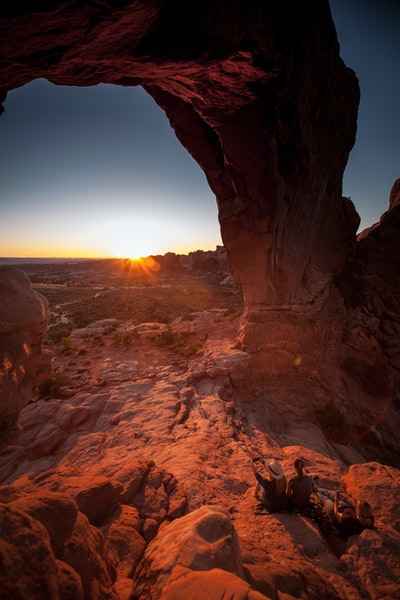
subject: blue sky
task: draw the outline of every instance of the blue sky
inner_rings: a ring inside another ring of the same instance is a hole
[[[394,0],[330,0],[332,14],[337,30],[341,53],[345,63],[356,72],[359,81],[361,92],[356,143],[350,155],[343,179],[343,194],[351,197],[361,217],[361,230],[378,221],[380,216],[387,210],[391,188],[396,179],[400,177],[400,114],[399,110],[400,84],[399,70],[400,50],[400,1]]]
[[[82,256],[141,255],[212,248],[221,243],[215,198],[208,186],[204,174],[176,138],[163,112],[142,88],[124,88],[107,85],[85,88],[54,86],[43,80],[38,80],[10,93],[5,105],[6,111],[0,119],[2,202],[0,228],[0,255],[21,256],[43,255],[48,251],[54,256],[57,245],[62,256],[73,256],[75,252]]]
[[[170,251],[183,252],[198,249],[212,249],[221,242],[215,198],[208,186],[204,174],[176,138],[163,112],[141,88],[126,88],[103,85],[91,88],[55,87],[42,79],[9,93],[0,122],[0,178],[1,182],[0,233],[0,256],[87,256],[137,256]],[[343,193],[351,197],[362,219],[361,229],[373,224],[387,208],[391,186],[400,175],[400,119],[398,110],[400,42],[400,3],[394,0],[330,0],[344,62],[357,73],[361,88],[357,140],[344,175]]]

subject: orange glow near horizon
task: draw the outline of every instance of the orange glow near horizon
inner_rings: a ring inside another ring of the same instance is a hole
[[[146,257],[134,258],[129,258],[125,259],[124,264],[124,270],[128,276],[143,276],[151,277],[157,273],[161,269],[160,265],[156,259],[151,256]]]
[[[154,255],[161,255],[171,252],[178,254],[186,254],[198,250],[215,250],[216,245],[209,244],[209,247],[190,246],[170,248],[168,247],[153,250],[149,248],[138,246],[136,250],[132,246],[131,251],[126,252],[113,250],[109,245],[92,244],[74,245],[61,244],[57,246],[53,244],[49,245],[40,244],[27,246],[26,244],[8,244],[7,247],[0,244],[0,258],[31,259],[111,259],[116,258],[125,259],[133,262],[143,262],[145,258]]]

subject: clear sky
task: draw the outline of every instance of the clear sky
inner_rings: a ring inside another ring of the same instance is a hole
[[[208,186],[203,172],[177,140],[163,112],[141,88],[126,88],[104,85],[89,88],[55,87],[42,79],[9,93],[0,122],[0,256],[28,257],[53,256],[138,256],[171,251],[182,253],[198,249],[212,249],[221,242],[215,198]],[[362,219],[361,229],[373,224],[387,208],[391,186],[400,175],[400,117],[399,112],[400,2],[392,0],[331,0],[331,8],[336,25],[343,59],[356,73],[360,81],[362,98],[359,113],[357,141],[344,175],[343,193],[351,197]]]

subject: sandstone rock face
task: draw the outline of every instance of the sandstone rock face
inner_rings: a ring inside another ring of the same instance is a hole
[[[70,391],[28,404],[38,370],[49,365],[49,355],[42,356],[41,339],[46,329],[47,307],[19,271],[0,270],[6,284],[1,289],[2,427],[14,424],[20,411],[21,433],[0,451],[0,494],[2,590],[33,598],[121,599],[183,598],[203,590],[205,597],[338,599],[391,598],[400,596],[398,485],[399,477],[399,289],[398,285],[399,229],[398,184],[393,190],[389,209],[378,225],[356,240],[359,219],[350,201],[340,195],[342,174],[354,140],[359,93],[355,75],[342,63],[327,1],[247,3],[183,2],[130,2],[52,3],[37,1],[1,4],[2,62],[0,68],[1,95],[40,76],[60,85],[142,85],[165,111],[178,137],[202,168],[216,196],[223,239],[231,272],[244,291],[245,306],[239,347],[236,326],[221,314],[192,315],[190,322],[174,322],[173,331],[197,330],[206,341],[194,356],[183,356],[150,347],[158,331],[151,323],[135,330],[142,344],[119,355],[111,345],[100,347],[89,330],[85,342],[93,356],[81,370],[63,362],[73,378]],[[310,473],[319,475],[323,486],[333,490],[343,484],[354,497],[369,499],[377,519],[377,527],[335,546],[310,519],[294,514],[255,516],[250,458],[255,454],[279,459],[288,477],[293,473],[293,458],[304,456]],[[174,257],[167,258],[171,270],[177,266]],[[64,527],[54,527],[58,515]]]
[[[354,142],[359,95],[356,77],[342,62],[327,0],[303,6],[286,0],[278,6],[272,0],[253,7],[243,2],[219,6],[211,2],[159,3],[155,4],[138,3],[92,2],[89,7],[60,1],[54,9],[38,1],[27,6],[6,4],[0,9],[3,50],[0,86],[4,93],[41,76],[59,85],[93,85],[106,82],[121,85],[143,85],[165,111],[178,138],[201,166],[217,199],[222,235],[232,272],[244,291],[247,307],[255,310],[266,305],[285,308],[293,303],[300,306],[312,302],[331,274],[343,267],[354,240],[358,219],[351,202],[341,198],[341,179],[349,152]]]
[[[80,513],[71,497],[65,494],[53,493],[48,491],[30,494],[20,491],[14,499],[6,497],[5,488],[0,490],[0,517],[2,533],[0,547],[2,567],[0,575],[2,594],[4,598],[71,599],[97,599],[119,600],[113,588],[101,533],[90,526],[86,518]]]
[[[0,84],[4,98],[8,91],[41,76],[59,85],[94,85],[100,83],[143,86],[165,112],[179,140],[201,166],[216,197],[223,240],[231,272],[243,290],[245,307],[240,339],[243,349],[256,355],[254,370],[268,374],[272,354],[276,369],[284,370],[306,352],[314,364],[326,355],[339,369],[341,378],[348,379],[347,372],[339,367],[353,351],[352,342],[360,332],[366,342],[361,352],[367,356],[367,362],[385,370],[387,355],[392,369],[397,369],[399,348],[381,349],[381,338],[370,327],[375,316],[368,306],[362,320],[350,310],[347,300],[358,292],[353,278],[343,276],[356,264],[366,283],[370,278],[370,264],[394,272],[392,246],[385,241],[396,217],[397,193],[392,196],[388,216],[359,248],[355,237],[360,220],[350,200],[341,196],[342,175],[355,138],[359,91],[355,74],[343,64],[327,0],[300,5],[286,0],[278,5],[270,0],[254,6],[243,1],[219,6],[212,2],[142,3],[91,2],[90,7],[58,1],[56,9],[42,2],[6,4],[0,8],[0,33],[3,44]],[[379,291],[367,282],[374,303]],[[165,259],[171,269],[177,266],[173,255]],[[398,305],[398,288],[390,287]],[[398,379],[396,370],[388,377]],[[322,378],[323,365],[317,368]]]
[[[31,283],[24,273],[18,269],[11,267],[0,267],[0,356],[1,360],[0,369],[0,432],[14,428],[20,411],[32,398],[33,389],[38,385],[43,377],[47,377],[49,373],[52,354],[47,350],[42,349],[42,340],[47,330],[49,312],[47,300],[32,289]]]

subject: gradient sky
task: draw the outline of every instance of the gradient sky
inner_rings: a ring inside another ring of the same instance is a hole
[[[181,253],[199,249],[212,249],[221,242],[215,198],[208,186],[204,174],[176,138],[163,112],[141,88],[127,88],[105,85],[88,88],[54,86],[43,80],[38,80],[9,93],[0,122],[0,257],[63,256],[138,256],[171,251]],[[359,112],[357,141],[344,175],[343,193],[351,197],[362,219],[361,229],[373,224],[387,208],[390,189],[400,174],[399,62],[400,56],[400,3],[394,0],[331,0],[331,8],[336,25],[343,59],[356,73],[360,82],[362,97]]]

